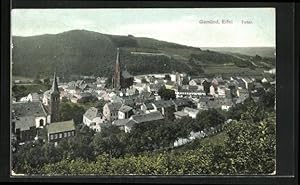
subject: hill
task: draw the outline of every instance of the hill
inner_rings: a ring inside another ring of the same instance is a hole
[[[252,74],[257,75],[262,74],[263,70],[271,68],[275,63],[274,59],[266,59],[271,66],[265,66],[253,65],[256,61],[253,57],[249,56],[242,58],[223,53],[209,51],[198,48],[186,46],[154,39],[141,37],[113,35],[104,34],[85,30],[73,30],[57,34],[50,34],[26,37],[13,36],[12,41],[14,46],[12,51],[13,71],[13,75],[34,78],[48,77],[52,75],[54,71],[57,71],[58,75],[63,77],[67,77],[71,75],[84,75],[111,76],[116,56],[116,48],[120,48],[121,52],[120,55],[122,65],[126,67],[133,74],[138,74],[168,72],[176,71],[181,72],[186,72],[194,76],[206,74],[224,73],[225,74]],[[253,62],[248,61],[253,60]]]
[[[201,49],[216,51],[224,53],[237,53],[245,55],[253,56],[258,55],[262,57],[270,57],[274,58],[275,57],[274,52],[275,54],[275,48],[273,47],[205,47]]]

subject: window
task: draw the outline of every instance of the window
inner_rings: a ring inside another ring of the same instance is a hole
[[[71,132],[68,132],[68,137],[72,136],[71,135]]]
[[[39,127],[42,127],[44,124],[44,120],[42,119],[40,119],[39,123]]]
[[[60,133],[59,136],[59,138],[62,138],[62,133]]]
[[[53,134],[55,135],[54,138],[57,139],[58,138],[58,134]]]
[[[67,132],[65,132],[64,135],[64,137],[68,137]]]
[[[53,134],[50,134],[50,140],[53,140],[54,138]]]

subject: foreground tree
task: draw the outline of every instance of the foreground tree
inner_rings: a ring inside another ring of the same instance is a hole
[[[210,109],[198,113],[196,119],[196,121],[194,125],[194,131],[200,131],[204,129],[205,128],[214,127],[220,124],[224,123],[225,119],[225,117],[219,112],[215,109]]]

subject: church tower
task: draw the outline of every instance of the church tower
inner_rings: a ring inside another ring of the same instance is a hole
[[[58,87],[56,75],[54,72],[54,77],[52,86],[50,90],[50,97],[49,110],[51,118],[51,123],[54,122],[58,122],[59,120],[59,110],[60,94]]]
[[[121,71],[119,57],[120,59],[119,54],[119,48],[117,48],[117,55],[115,67],[113,78],[113,88],[117,90],[119,90],[121,86]]]

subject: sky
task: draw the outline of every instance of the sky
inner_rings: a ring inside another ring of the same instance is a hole
[[[11,27],[13,36],[29,36],[47,34],[55,34],[76,29],[81,29],[108,34],[119,35],[132,35],[136,37],[147,37],[180,44],[197,47],[275,47],[276,43],[275,8],[176,8],[172,9],[160,8],[153,9],[147,8],[141,9],[12,9]],[[204,24],[203,21],[217,21],[218,19],[220,24]],[[232,24],[222,24],[222,20],[231,20]],[[251,24],[243,24],[242,21],[247,22]]]

